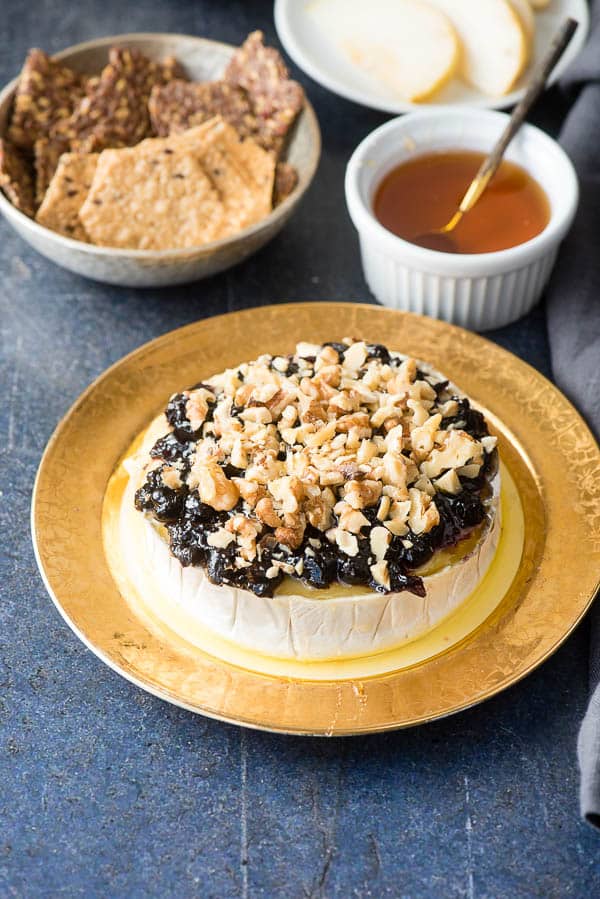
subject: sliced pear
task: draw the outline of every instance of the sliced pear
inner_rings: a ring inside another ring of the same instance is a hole
[[[531,48],[535,33],[535,17],[529,0],[508,0],[519,18],[527,38],[529,51]]]
[[[354,65],[375,79],[402,100],[416,102],[426,100],[434,94],[456,73],[459,57],[459,42],[453,25],[444,14],[421,0],[370,0],[367,5],[361,0],[318,0],[308,7],[322,31],[330,35]]]
[[[474,87],[491,96],[502,96],[512,89],[528,62],[528,43],[525,30],[518,15],[508,0],[442,0],[428,0],[434,6],[447,15],[454,26],[462,43],[463,50],[461,68],[462,77]]]

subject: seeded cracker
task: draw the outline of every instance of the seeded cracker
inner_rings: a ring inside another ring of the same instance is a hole
[[[234,128],[227,123],[219,116],[215,117],[202,125],[184,132],[177,136],[182,146],[186,143],[203,159],[205,149],[215,142],[227,153],[236,159],[239,165],[246,170],[249,177],[253,183],[255,190],[270,201],[273,189],[275,165],[273,154],[267,152],[252,140],[240,140]]]
[[[36,216],[36,222],[56,232],[78,240],[89,242],[89,238],[79,217],[79,211],[90,189],[98,159],[98,154],[81,154],[65,153],[60,157],[60,161]]]
[[[176,61],[170,58],[156,64],[135,49],[111,48],[109,52],[109,62],[97,80],[89,86],[86,94],[61,132],[70,140],[72,149],[81,152],[97,151],[110,147],[125,147],[135,145],[150,134],[150,122],[147,105],[153,86],[164,84],[176,77],[183,78],[184,74]]]
[[[235,129],[220,117],[216,117],[203,125],[180,135],[181,146],[188,145],[191,151],[201,160],[204,170],[218,191],[224,206],[223,222],[218,236],[222,239],[264,218],[271,211],[274,174],[274,158],[250,140],[240,141]]]
[[[187,147],[178,147],[176,137],[167,139],[151,139],[132,149],[107,150],[102,153],[90,192],[80,212],[80,217],[91,239],[99,245],[125,248],[158,250],[198,246],[215,239],[221,226],[224,208],[217,191],[205,173],[199,160],[192,155]]]
[[[253,136],[255,130],[255,119],[245,91],[234,85],[222,81],[197,83],[178,80],[174,80],[163,86],[155,86],[150,97],[149,108],[153,130],[160,136],[177,133],[199,125],[217,115],[221,115],[223,119],[233,126],[241,137]]]
[[[262,146],[280,154],[285,144],[286,138],[304,103],[304,94],[301,86],[296,82],[289,79],[289,72],[276,48],[264,47],[262,31],[255,31],[249,35],[245,42],[235,53],[225,71],[225,80],[242,88],[248,92],[257,124],[258,138]]]
[[[60,138],[39,138],[34,144],[35,191],[36,208],[40,206],[43,201],[45,194],[55,172],[61,155],[69,150],[68,143]]]
[[[298,173],[294,166],[286,162],[279,162],[276,167],[274,188],[273,195],[273,205],[277,206],[290,195],[298,184]]]
[[[233,128],[218,117],[203,125],[166,139],[149,139],[132,149],[106,151],[102,154],[90,193],[79,214],[92,240],[102,245],[132,248],[163,249],[198,246],[230,234],[264,217],[270,211],[274,163],[273,158],[250,141],[240,142]]]
[[[17,148],[6,140],[0,140],[0,186],[12,204],[27,215],[33,218],[34,212],[34,196],[33,179],[30,167],[27,161]]]
[[[84,93],[84,78],[62,64],[51,59],[41,49],[33,49],[29,52],[20,76],[16,92],[12,117],[8,131],[8,137],[12,142],[21,147],[31,149],[37,139],[50,136],[57,125],[68,118]]]

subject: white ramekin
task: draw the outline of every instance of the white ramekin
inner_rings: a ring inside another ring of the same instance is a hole
[[[550,221],[545,229],[530,241],[500,252],[465,255],[446,254],[419,247],[394,235],[376,220],[372,208],[374,194],[383,177],[400,162],[430,151],[449,149],[489,150],[508,120],[508,116],[498,112],[459,108],[415,112],[393,120],[375,130],[357,147],[347,166],[345,182],[346,199],[351,219],[358,230],[364,274],[371,290],[381,304],[446,320],[471,329],[482,330],[503,326],[526,314],[539,299],[550,275],[559,245],[572,223],[578,200],[578,182],[572,163],[556,142],[534,126],[524,125],[510,144],[505,157],[523,166],[534,176],[547,194],[551,209]]]

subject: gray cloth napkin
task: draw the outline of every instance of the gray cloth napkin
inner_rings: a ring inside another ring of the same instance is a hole
[[[556,382],[582,413],[598,438],[600,434],[600,0],[593,4],[592,29],[588,43],[562,81],[566,90],[579,92],[562,129],[560,141],[575,165],[580,181],[580,206],[572,229],[564,243],[547,292],[547,319],[553,371]],[[578,738],[578,754],[580,770],[580,812],[590,824],[600,828],[600,605],[597,601],[591,612],[590,661],[589,667],[591,696]]]

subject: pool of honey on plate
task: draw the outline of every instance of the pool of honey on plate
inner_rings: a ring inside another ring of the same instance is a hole
[[[387,229],[407,241],[419,243],[419,237],[444,226],[455,213],[469,185],[485,158],[485,154],[472,151],[451,150],[424,154],[398,165],[385,176],[376,191],[373,207],[376,218]],[[477,202],[452,232],[453,252],[471,254],[500,251],[528,241],[543,231],[550,219],[550,205],[544,190],[526,170],[514,162],[503,160],[498,170]]]

